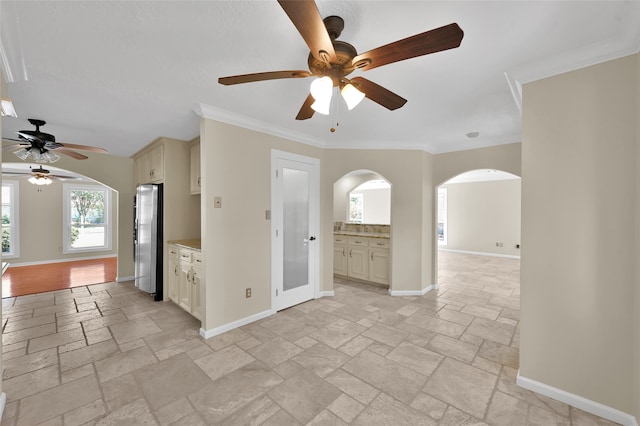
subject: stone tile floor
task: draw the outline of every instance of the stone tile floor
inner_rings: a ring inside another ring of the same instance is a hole
[[[336,280],[336,296],[318,299],[284,310],[273,316],[204,341],[198,334],[199,322],[170,302],[155,302],[128,283],[109,283],[35,295],[3,299],[3,385],[8,398],[1,425],[317,425],[607,425],[612,423],[515,386],[518,363],[519,325],[519,261],[441,252],[440,257],[440,288],[420,297],[390,297],[383,288]]]

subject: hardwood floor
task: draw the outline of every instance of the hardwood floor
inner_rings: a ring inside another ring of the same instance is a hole
[[[45,292],[107,282],[115,281],[117,272],[117,257],[64,262],[27,266],[9,266],[2,278],[2,297],[12,297]]]

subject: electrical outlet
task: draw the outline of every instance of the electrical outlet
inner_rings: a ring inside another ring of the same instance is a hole
[[[246,298],[250,298],[252,296],[252,292],[251,288],[246,288],[245,295]]]

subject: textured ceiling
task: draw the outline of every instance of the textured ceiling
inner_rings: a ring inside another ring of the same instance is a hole
[[[340,39],[352,44],[361,52],[456,21],[466,33],[460,48],[392,64],[366,72],[354,71],[408,99],[406,106],[391,112],[366,99],[351,112],[340,105],[331,117],[316,114],[308,121],[293,120],[307,95],[311,79],[291,79],[226,86],[218,85],[217,77],[266,71],[306,69],[308,48],[276,0],[248,1],[80,1],[0,1],[2,49],[10,72],[8,88],[20,118],[3,118],[3,137],[15,137],[15,131],[31,128],[26,118],[41,118],[49,123],[42,130],[56,135],[58,141],[104,147],[115,155],[128,156],[160,135],[187,140],[199,135],[199,118],[195,111],[214,118],[325,147],[422,149],[437,153],[520,141],[519,85],[535,79],[638,51],[640,3],[611,1],[470,1],[317,1],[321,16],[341,15],[346,23]],[[466,138],[468,132],[479,132],[479,138]]]

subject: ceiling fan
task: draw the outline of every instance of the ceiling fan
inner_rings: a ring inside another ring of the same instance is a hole
[[[14,154],[25,161],[31,157],[36,163],[52,163],[60,159],[58,153],[63,154],[79,160],[87,159],[88,157],[73,150],[83,150],[101,153],[108,153],[105,149],[90,146],[73,144],[64,144],[57,142],[54,135],[46,133],[40,131],[40,127],[47,123],[43,120],[29,118],[29,122],[35,126],[36,130],[25,130],[17,131],[18,139],[6,139],[18,143],[4,146],[2,150],[7,150],[19,148]]]
[[[351,44],[337,40],[344,27],[344,20],[338,16],[330,16],[322,20],[318,8],[313,0],[277,0],[311,50],[308,59],[309,71],[301,70],[265,72],[222,77],[217,80],[220,84],[229,85],[268,80],[292,78],[319,77],[312,84],[310,93],[296,116],[297,121],[311,118],[315,111],[328,115],[333,88],[338,87],[350,110],[365,97],[390,110],[394,110],[403,106],[408,100],[369,80],[362,77],[346,78],[356,69],[365,71],[396,62],[459,47],[464,34],[458,24],[454,23],[387,44],[366,52],[359,54]]]
[[[24,177],[29,176],[29,182],[36,185],[50,185],[52,182],[52,180],[83,180],[80,178],[75,176],[55,175],[51,174],[50,170],[44,169],[41,164],[38,168],[32,169],[29,171],[14,171],[2,172],[3,176],[7,176]]]

